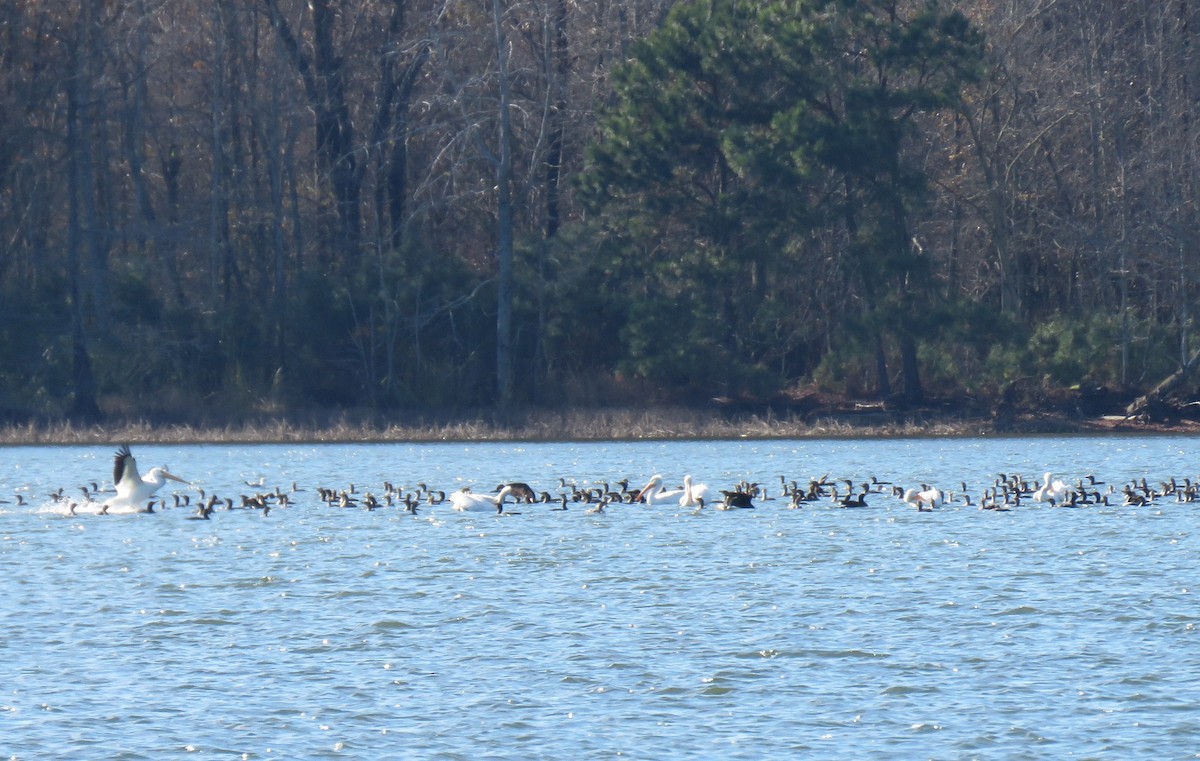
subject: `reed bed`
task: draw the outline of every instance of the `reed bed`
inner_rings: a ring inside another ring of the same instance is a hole
[[[1182,431],[1174,427],[1037,415],[1022,416],[998,430],[990,419],[949,414],[872,412],[865,414],[846,412],[781,417],[769,413],[736,415],[679,407],[660,407],[488,412],[431,415],[414,413],[386,415],[344,413],[327,419],[298,419],[279,417],[212,423],[186,424],[140,420],[126,420],[83,426],[65,422],[24,423],[0,427],[0,445],[168,442],[186,443],[526,441],[819,438],[938,436],[1047,433]]]

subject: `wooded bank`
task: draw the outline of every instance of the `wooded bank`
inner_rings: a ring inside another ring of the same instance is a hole
[[[1196,4],[1067,0],[999,4],[823,0],[611,0],[595,4],[563,0],[256,0],[72,2],[18,0],[0,7],[0,353],[0,411],[8,421],[268,419],[353,408],[392,418],[422,410],[617,408],[656,403],[708,406],[715,397],[753,405],[798,398],[811,388],[900,408],[966,398],[997,416],[1096,388],[1117,412],[1191,362],[1198,264]],[[1188,399],[1195,382],[1185,371],[1169,391]]]

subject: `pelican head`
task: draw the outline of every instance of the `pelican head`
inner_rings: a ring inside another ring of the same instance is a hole
[[[498,513],[503,512],[503,506],[506,498],[514,492],[513,485],[504,485],[499,491],[494,498]]]
[[[155,467],[150,470],[147,476],[147,480],[157,480],[162,479],[171,480],[182,483],[187,484],[188,481],[170,472],[164,467]]]
[[[660,474],[655,474],[639,493],[634,500],[634,502],[643,502],[649,494],[653,493],[656,488],[660,486],[663,480],[663,476]]]

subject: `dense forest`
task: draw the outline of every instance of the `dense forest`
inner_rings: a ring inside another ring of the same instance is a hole
[[[932,399],[1023,400],[1088,388],[1129,396],[1194,363],[1193,310],[1200,260],[1197,3],[1100,0],[970,0],[595,0],[17,0],[0,5],[0,411],[5,418],[95,421],[123,415],[162,419],[334,409],[391,410],[586,406],[781,399],[812,389],[912,406]]]

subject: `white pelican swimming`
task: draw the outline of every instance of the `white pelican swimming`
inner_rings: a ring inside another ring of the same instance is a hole
[[[512,492],[514,488],[510,485],[506,485],[495,495],[485,495],[475,494],[461,490],[448,495],[453,509],[459,511],[490,511],[498,513],[503,512],[504,501]]]
[[[1052,480],[1052,474],[1049,472],[1045,472],[1042,486],[1034,492],[1032,496],[1035,501],[1052,501],[1056,504],[1060,504],[1066,500],[1070,488],[1066,483],[1061,480]]]
[[[663,475],[655,474],[635,498],[634,502],[644,502],[648,505],[679,504],[685,493],[685,489],[664,490],[663,483]]]
[[[699,505],[703,502],[707,502],[710,490],[706,484],[693,484],[692,475],[685,475],[683,494],[680,498],[679,502],[680,506],[686,507]]]
[[[136,461],[127,444],[122,444],[115,454],[113,480],[116,490],[116,496],[104,502],[100,512],[106,513],[117,512],[142,512],[147,502],[169,479],[186,484],[185,480],[160,467],[153,467],[144,478],[140,476]]]
[[[920,511],[928,511],[938,506],[943,498],[942,492],[935,487],[930,488],[923,485],[923,489],[920,491],[911,488],[905,491],[903,501],[914,506]]]

